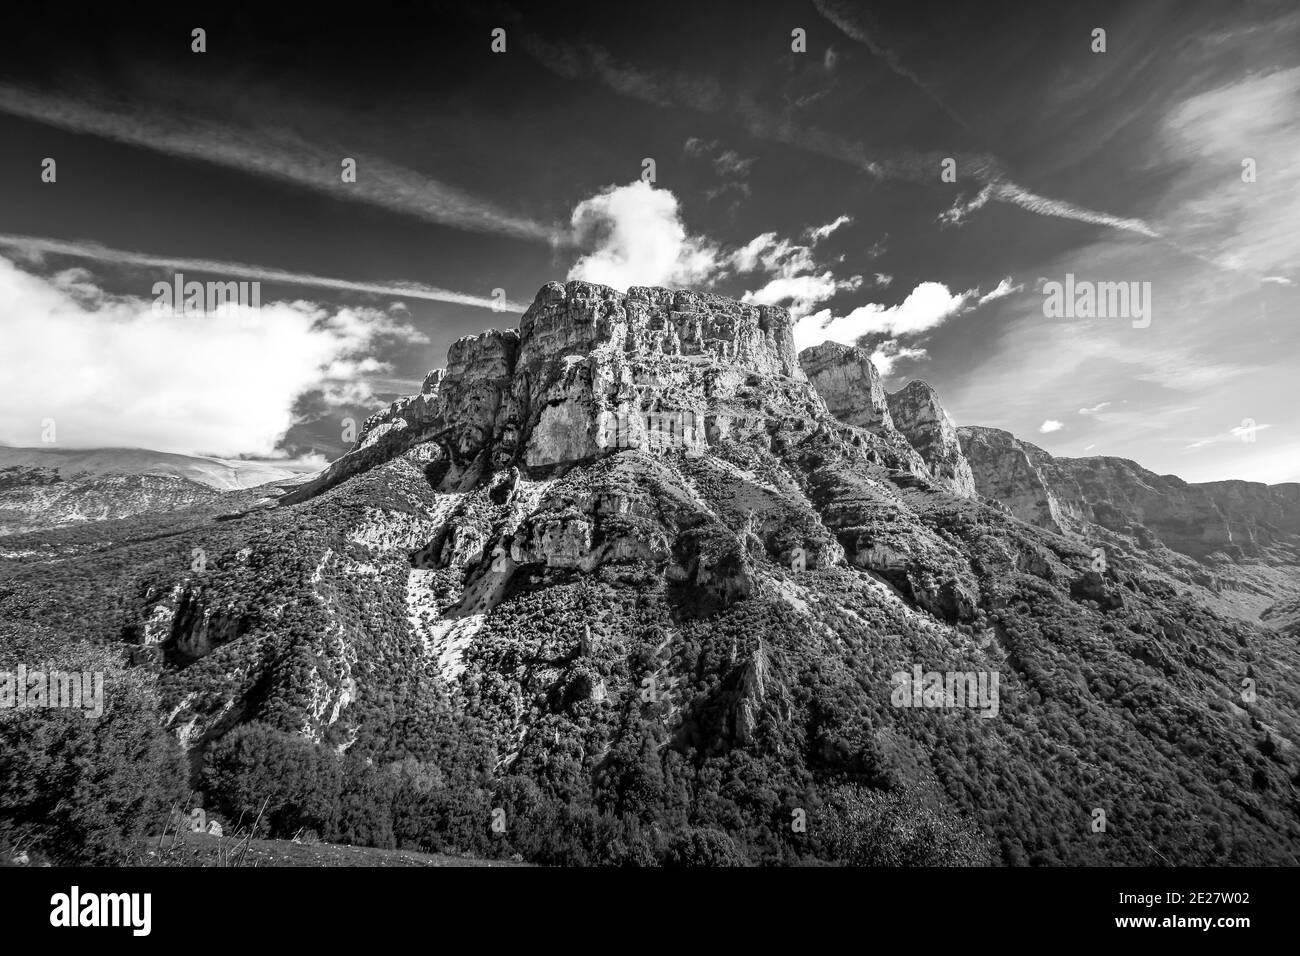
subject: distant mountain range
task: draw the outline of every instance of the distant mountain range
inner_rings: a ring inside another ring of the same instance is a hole
[[[304,478],[303,469],[288,463],[207,458],[136,449],[114,448],[75,450],[0,446],[0,536],[5,536],[170,510],[213,500],[225,492]]]
[[[311,466],[288,462],[226,459],[183,455],[142,449],[120,448],[71,449],[0,446],[0,469],[18,466],[57,470],[66,480],[75,476],[146,475],[184,478],[218,490],[248,488],[271,482],[298,477],[315,469]]]

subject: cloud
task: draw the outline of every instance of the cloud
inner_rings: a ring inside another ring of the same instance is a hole
[[[997,287],[978,299],[978,304],[983,305],[1023,290],[1023,284],[1017,285],[1013,285],[1012,277],[1006,277],[1000,281]]]
[[[882,288],[888,288],[892,283],[894,277],[890,274],[878,272],[874,274],[875,284]]]
[[[908,80],[947,115],[965,129],[970,129],[963,119],[951,109],[932,86],[921,79],[915,72],[904,66],[895,51],[882,43],[877,35],[864,23],[850,14],[843,5],[833,0],[813,0],[820,15],[832,23],[849,37],[865,45],[876,56],[882,59],[894,73]],[[860,9],[854,9],[852,13],[860,13]]]
[[[0,82],[0,112],[78,133],[92,135],[169,155],[228,167],[259,178],[270,178],[316,191],[344,201],[361,202],[429,221],[471,231],[501,234],[523,239],[557,242],[559,235],[554,226],[513,214],[487,199],[382,159],[330,145],[310,142],[283,125],[283,117],[294,115],[291,109],[281,110],[273,126],[241,127],[201,118],[202,110],[179,112],[133,110],[115,102],[95,102]],[[345,184],[341,180],[341,160],[345,155],[357,161],[357,181]]]
[[[750,136],[775,142],[851,165],[878,180],[896,180],[933,186],[941,161],[952,155],[965,176],[984,186],[976,200],[940,215],[941,220],[955,225],[990,200],[1007,203],[1036,214],[1101,225],[1158,238],[1157,233],[1142,220],[1117,216],[1037,194],[1010,180],[998,158],[987,154],[869,150],[866,145],[821,128],[798,123],[785,111],[769,111],[745,93],[731,94],[714,78],[681,73],[649,70],[618,62],[607,50],[590,42],[579,45],[548,41],[523,29],[518,32],[522,48],[542,66],[569,80],[593,80],[618,93],[660,107],[690,109],[707,114],[727,113],[729,118],[741,123]]]
[[[718,248],[706,240],[689,235],[680,217],[679,202],[673,193],[638,180],[624,186],[610,186],[575,206],[571,219],[574,241],[581,248],[589,249],[571,266],[567,277],[602,284],[621,290],[634,286],[689,286],[710,283],[720,269]]]
[[[787,278],[816,269],[815,261],[810,247],[793,243],[785,239],[779,238],[775,232],[767,232],[754,237],[750,242],[734,251],[729,258],[728,264],[738,272],[745,273],[761,270],[776,277]]]
[[[1062,422],[1056,420],[1048,419],[1041,424],[1038,429],[1039,433],[1046,434],[1055,432],[1061,430],[1064,426]]]
[[[1106,212],[1093,210],[1064,201],[1039,195],[1006,179],[1000,175],[994,175],[986,184],[969,200],[960,194],[950,208],[939,214],[936,220],[945,226],[961,226],[976,212],[981,209],[990,201],[1002,202],[1039,215],[1067,219],[1135,233],[1148,238],[1160,238],[1160,234],[1142,219],[1116,216]]]
[[[945,284],[934,282],[922,282],[900,304],[888,307],[873,303],[861,306],[844,316],[834,317],[829,310],[822,310],[799,321],[794,330],[796,344],[800,349],[829,340],[852,345],[865,334],[880,333],[891,336],[915,335],[937,327],[966,306],[974,292],[951,293]]]
[[[1112,402],[1104,401],[1093,406],[1078,409],[1078,414],[1085,415],[1094,415],[1112,405]]]
[[[1160,234],[1142,219],[1122,217],[1076,205],[1067,201],[1041,196],[1012,182],[999,178],[990,184],[992,198],[1040,215],[1067,219],[1135,233],[1148,238],[1159,238]]]
[[[842,291],[853,291],[861,285],[861,276],[843,280],[836,280],[832,273],[828,271],[817,275],[804,275],[775,278],[756,291],[745,291],[741,301],[765,305],[788,303],[791,314],[796,319],[805,315],[818,305]]]
[[[748,243],[732,252],[725,264],[739,273],[763,272],[772,277],[768,283],[756,290],[746,290],[741,301],[772,305],[787,303],[793,316],[797,319],[840,292],[853,291],[861,287],[861,275],[838,280],[830,270],[819,271],[812,246],[794,243],[769,232],[758,235]],[[843,216],[824,226],[811,227],[804,232],[814,244],[830,234],[850,219]]]
[[[743,182],[748,177],[751,167],[758,160],[754,157],[744,157],[734,150],[723,148],[719,140],[707,141],[697,137],[687,138],[683,151],[690,157],[708,159],[717,175],[727,181],[727,186],[748,188]]]
[[[387,368],[371,356],[372,345],[384,337],[418,341],[423,337],[386,313],[369,309],[327,310],[305,302],[267,304],[249,314],[224,309],[205,317],[156,313],[151,299],[108,295],[79,275],[49,280],[23,270],[0,256],[0,330],[12,356],[0,365],[0,440],[17,445],[40,445],[46,419],[54,420],[56,447],[138,447],[186,454],[271,457],[294,420],[293,406],[300,395],[319,388],[362,397],[367,373]]]
[[[992,186],[985,185],[972,199],[965,199],[965,194],[959,194],[950,208],[940,213],[936,220],[945,226],[961,226],[975,212],[982,208],[993,196]]]
[[[1227,431],[1198,439],[1184,446],[1187,450],[1194,450],[1211,445],[1235,442],[1250,442],[1256,433],[1274,427],[1269,424],[1244,423]]]
[[[667,286],[708,286],[729,275],[763,274],[769,281],[742,294],[742,301],[765,305],[787,305],[796,319],[840,292],[861,288],[862,276],[837,279],[831,271],[818,266],[812,246],[797,243],[771,232],[763,233],[741,246],[727,250],[705,238],[691,235],[682,222],[679,201],[671,191],[655,188],[639,180],[625,186],[611,186],[578,204],[572,215],[573,243],[586,251],[569,270],[568,277],[607,285],[623,290],[634,285]],[[846,216],[831,223],[806,229],[814,244],[851,220]],[[688,139],[689,149],[704,149],[709,145]]]
[[[818,227],[809,227],[805,233],[811,241],[815,244],[825,239],[842,226],[847,225],[852,223],[852,217],[845,215],[841,215],[831,222]]]
[[[132,267],[201,273],[232,279],[245,279],[322,289],[438,301],[483,308],[504,308],[522,313],[528,306],[510,302],[499,302],[491,297],[461,293],[422,284],[402,281],[382,282],[357,282],[248,264],[206,259],[157,256],[143,253],[113,249],[91,242],[58,240],[0,233],[0,248],[12,249],[28,261],[39,261],[44,254],[57,254]]]
[[[1300,97],[1300,68],[1255,71],[1183,99],[1167,113],[1158,129],[1158,144],[1177,175],[1159,208],[1172,227],[1221,267],[1274,276],[1291,271],[1300,254],[1300,236],[1294,226],[1300,215],[1300,172],[1292,158],[1300,152],[1300,116],[1294,106]],[[1244,181],[1243,161],[1250,159],[1253,165],[1253,181]],[[1183,161],[1188,155],[1199,157],[1194,165]],[[1239,48],[1239,56],[1251,56],[1247,48]]]
[[[893,373],[894,367],[899,361],[910,360],[920,360],[928,357],[928,353],[925,349],[904,347],[899,344],[897,340],[891,340],[882,341],[873,351],[870,357],[872,363],[881,376],[888,377]]]

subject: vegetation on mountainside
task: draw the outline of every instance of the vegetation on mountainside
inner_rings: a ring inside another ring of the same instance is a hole
[[[1207,610],[1177,581],[1115,544],[1110,570],[1089,578],[1090,549],[975,503],[891,486],[885,473],[825,436],[797,434],[775,453],[736,443],[719,449],[725,460],[616,455],[535,486],[538,507],[516,536],[591,523],[593,546],[626,544],[598,568],[522,563],[464,651],[461,674],[450,681],[409,624],[414,555],[445,534],[435,513],[491,543],[512,511],[509,491],[480,489],[456,500],[433,492],[416,465],[399,459],[306,503],[218,521],[208,507],[45,534],[42,556],[0,562],[0,643],[7,663],[69,653],[96,656],[113,675],[112,712],[101,721],[26,711],[0,723],[0,845],[22,831],[50,854],[112,860],[139,831],[160,828],[172,801],[194,784],[210,809],[231,820],[264,810],[263,831],[286,838],[307,827],[329,841],[565,864],[706,865],[801,863],[905,865],[1297,862],[1295,737],[1300,704],[1282,676],[1296,665],[1294,643]],[[919,663],[927,671],[998,671],[999,712],[894,707],[890,677]],[[444,612],[493,559],[473,553],[465,570],[442,568],[432,548],[426,588]],[[173,732],[190,726],[195,762],[187,782]],[[687,573],[704,554],[731,591]],[[657,535],[669,543],[676,576],[650,558]],[[808,551],[806,570],[790,569],[794,547]],[[1241,697],[1245,677],[1260,687],[1253,701]],[[171,630],[150,632],[155,614]]]

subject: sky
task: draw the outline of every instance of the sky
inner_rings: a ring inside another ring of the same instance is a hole
[[[542,284],[555,279],[700,289],[791,309],[800,347],[831,339],[868,348],[891,391],[917,378],[932,384],[956,423],[1002,427],[1058,456],[1115,455],[1188,480],[1300,481],[1300,8],[1291,2],[957,3],[812,2],[603,4],[380,4],[325,18],[241,3],[22,12],[0,38],[0,443],[78,448],[124,446],[191,454],[323,461],[349,446],[350,426],[419,385],[458,336],[514,325]],[[186,280],[261,282],[255,310],[159,310],[155,284]],[[1087,295],[1103,282],[1129,298]]]

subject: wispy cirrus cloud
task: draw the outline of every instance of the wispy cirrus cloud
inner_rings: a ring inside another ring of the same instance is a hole
[[[228,167],[253,176],[273,179],[326,194],[342,201],[359,202],[464,230],[556,243],[565,239],[555,226],[511,213],[490,200],[386,160],[335,145],[309,141],[282,125],[244,126],[204,119],[199,114],[127,107],[106,98],[68,95],[0,82],[0,112],[82,134],[88,134],[170,155]],[[357,160],[357,182],[342,183],[341,163],[344,156]]]
[[[110,248],[94,242],[60,240],[20,235],[0,234],[0,248],[10,249],[30,259],[48,254],[60,255],[142,269],[205,273],[232,279],[244,279],[342,292],[350,292],[437,301],[482,308],[501,308],[521,312],[527,307],[518,303],[499,301],[490,297],[462,293],[417,283],[398,281],[377,283],[339,279],[243,263],[196,258],[160,256]]]
[[[1226,431],[1199,438],[1184,446],[1188,450],[1196,450],[1210,445],[1237,442],[1248,442],[1253,440],[1256,433],[1274,427],[1270,424],[1263,423],[1257,424],[1252,422],[1244,424],[1232,428]]]
[[[517,30],[523,49],[541,65],[566,79],[599,82],[617,93],[657,106],[689,109],[708,114],[724,112],[742,123],[749,135],[853,165],[877,179],[936,184],[944,159],[954,158],[962,175],[983,186],[976,198],[955,212],[945,213],[941,219],[957,224],[990,200],[1009,204],[1038,215],[1066,219],[1157,237],[1156,231],[1142,220],[1118,216],[1038,194],[1012,181],[998,158],[984,153],[868,149],[865,145],[828,130],[797,121],[786,111],[776,112],[762,106],[748,93],[732,94],[712,77],[643,68],[620,62],[598,44],[548,40],[526,30]]]
[[[989,292],[980,296],[978,300],[979,305],[987,304],[988,302],[995,301],[1023,290],[1024,284],[1013,284],[1013,278],[1009,276],[1000,281],[996,287]]]
[[[814,0],[814,5],[821,16],[829,21],[848,37],[863,44],[876,56],[885,62],[893,72],[909,81],[955,122],[964,128],[969,129],[967,124],[943,99],[933,87],[905,65],[894,50],[887,46],[862,18],[860,9],[851,9],[845,4],[836,0]]]
[[[985,184],[972,198],[958,197],[951,207],[940,214],[937,221],[947,226],[961,226],[976,212],[992,201],[1003,202],[1039,215],[1072,220],[1134,233],[1149,238],[1160,238],[1160,234],[1143,219],[1117,216],[1104,212],[1093,210],[1062,200],[1042,196],[1002,178],[997,178]]]

